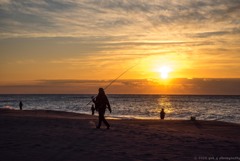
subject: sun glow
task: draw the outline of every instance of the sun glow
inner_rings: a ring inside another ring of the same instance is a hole
[[[160,67],[158,71],[160,72],[162,80],[163,79],[166,79],[170,76],[168,74],[173,70],[169,67],[167,66],[163,66],[161,67]]]

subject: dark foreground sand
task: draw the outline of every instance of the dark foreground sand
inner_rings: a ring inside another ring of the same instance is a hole
[[[169,160],[173,161],[216,160],[240,160],[240,125],[214,121],[196,121],[162,120],[109,120],[111,127],[110,131],[104,128],[100,129],[95,129],[95,124],[97,121],[97,117],[70,113],[49,111],[28,111],[6,110],[0,110],[0,161],[106,161],[110,160],[117,161],[126,161],[130,160],[137,161],[144,160],[165,161]]]

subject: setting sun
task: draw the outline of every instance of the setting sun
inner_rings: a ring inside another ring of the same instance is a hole
[[[162,79],[166,79],[170,76],[167,75],[173,70],[169,67],[167,66],[161,66],[163,67],[159,68],[159,73],[160,71],[161,77]]]

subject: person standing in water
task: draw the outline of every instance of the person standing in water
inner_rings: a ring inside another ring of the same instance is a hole
[[[160,113],[160,118],[163,119],[165,118],[165,113],[163,108]]]
[[[20,101],[19,106],[20,110],[22,110],[23,103],[21,102],[23,101]]]
[[[111,111],[112,113],[111,107],[109,103],[109,101],[105,93],[103,88],[99,88],[99,92],[96,98],[92,98],[92,100],[95,104],[95,109],[98,111],[99,115],[99,121],[97,126],[96,127],[96,128],[100,128],[101,126],[102,121],[107,127],[108,130],[110,127],[109,123],[106,121],[108,120],[106,120],[104,115],[107,107],[111,114]]]

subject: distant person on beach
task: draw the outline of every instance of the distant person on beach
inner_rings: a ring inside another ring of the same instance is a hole
[[[96,98],[92,98],[92,100],[95,104],[95,109],[98,111],[99,115],[99,121],[97,126],[96,127],[96,128],[100,128],[101,127],[101,123],[104,122],[104,123],[107,127],[108,130],[110,127],[109,123],[106,120],[104,114],[105,116],[105,111],[107,107],[111,114],[112,110],[111,112],[111,105],[110,107],[109,101],[105,93],[103,88],[99,88],[99,92]]]
[[[93,104],[91,108],[92,114],[93,115],[94,115],[94,111],[95,111],[94,105]]]
[[[20,110],[22,110],[23,104],[21,100],[19,104]]]
[[[160,118],[163,120],[165,117],[165,113],[163,108],[160,113]]]

